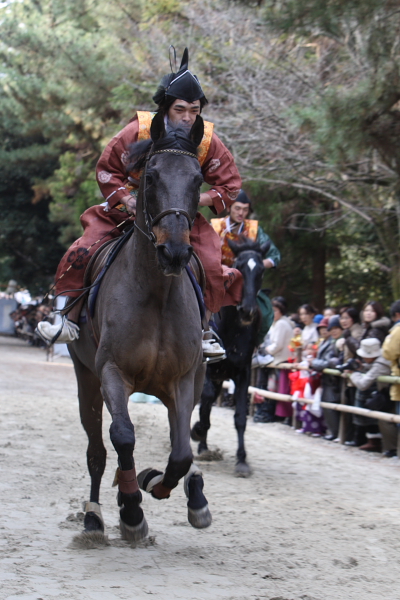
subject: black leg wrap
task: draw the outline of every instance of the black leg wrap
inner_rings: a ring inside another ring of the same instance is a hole
[[[93,512],[88,512],[85,514],[84,521],[84,528],[86,532],[97,531],[105,532],[104,531],[104,525],[101,519]]]
[[[188,472],[191,466],[193,458],[191,455],[186,458],[182,459],[178,461],[173,461],[170,459],[164,476],[163,483],[164,486],[169,489],[174,489],[178,484],[180,479],[185,476]]]
[[[163,475],[163,472],[154,469],[150,469],[142,480],[138,475],[138,481],[140,488],[144,491],[152,491],[152,489],[147,489],[149,484],[151,480],[160,475]]]
[[[134,425],[130,422],[122,422],[112,421],[110,428],[110,439],[118,455],[119,467],[123,470],[129,470],[134,467],[133,454],[135,444]]]
[[[122,507],[120,511],[120,517],[123,522],[132,527],[138,525],[142,522],[143,518],[143,511],[140,506],[140,504],[142,501],[142,495],[140,491],[133,494],[127,494],[119,492],[117,497],[118,505]]]
[[[204,482],[202,476],[199,474],[195,474],[190,477],[188,484],[189,500],[188,498],[187,506],[193,510],[197,510],[203,508],[207,505],[207,501],[203,493]]]

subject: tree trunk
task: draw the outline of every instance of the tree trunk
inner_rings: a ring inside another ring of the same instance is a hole
[[[400,257],[398,256],[397,256],[392,268],[391,280],[391,284],[393,296],[393,300],[399,300],[400,298]]]
[[[312,300],[313,304],[321,313],[325,305],[325,272],[326,254],[325,235],[321,235],[321,237],[317,238],[313,247],[312,264]]]

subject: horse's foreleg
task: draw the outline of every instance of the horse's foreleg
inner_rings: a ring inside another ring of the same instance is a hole
[[[208,450],[207,441],[207,434],[211,425],[210,418],[212,407],[222,388],[222,382],[216,383],[207,377],[204,383],[199,410],[199,421],[196,422],[191,431],[191,439],[199,442],[198,449],[198,455]]]
[[[189,376],[181,380],[174,391],[174,397],[170,398],[167,404],[170,427],[170,435],[172,448],[165,473],[150,469],[142,472],[139,476],[141,488],[151,493],[155,498],[160,499],[168,498],[172,490],[177,486],[180,479],[185,476],[184,488],[188,499],[188,520],[194,527],[201,528],[208,527],[211,522],[211,515],[208,508],[208,504],[202,490],[204,485],[202,475],[198,468],[192,464],[193,458],[190,442],[190,421],[194,403],[194,390],[193,377]]]
[[[190,444],[190,421],[193,408],[194,388],[193,376],[189,375],[184,379],[179,381],[176,385],[173,396],[167,404],[170,427],[170,435],[172,448],[162,482],[156,485],[153,490],[153,496],[160,498],[167,497],[172,489],[178,485],[179,480],[187,474],[191,466],[193,460],[193,456]]]
[[[246,454],[244,442],[244,437],[247,420],[247,398],[248,388],[250,381],[250,368],[246,368],[246,370],[241,371],[235,378],[235,394],[236,406],[234,418],[235,426],[236,427],[238,438],[237,463],[235,467],[235,475],[239,477],[246,477],[251,474],[251,470],[246,461]]]
[[[74,356],[74,363],[78,384],[79,408],[81,421],[86,433],[88,437],[87,458],[87,463],[91,480],[90,501],[85,504],[85,513],[84,522],[85,532],[104,532],[104,522],[101,513],[99,501],[100,486],[106,463],[106,450],[103,443],[102,434],[102,416],[103,400],[100,389],[100,383],[97,377],[88,369]]]
[[[190,443],[190,422],[193,405],[188,402],[191,386],[181,383],[176,403],[169,409],[169,417],[171,433],[172,450],[163,482],[165,486],[170,482],[178,481],[185,474],[184,485],[185,493],[188,499],[188,519],[191,525],[196,528],[207,528],[211,523],[212,519],[207,500],[203,492],[204,483],[201,471],[192,462],[193,458]]]
[[[129,540],[138,541],[146,537],[149,529],[140,505],[142,498],[137,479],[133,455],[135,444],[134,427],[130,419],[128,411],[128,404],[130,391],[124,381],[117,366],[111,363],[106,363],[101,370],[102,395],[112,418],[112,423],[110,427],[110,438],[118,456],[118,467],[115,479],[115,485],[118,485],[118,504],[121,508],[120,513],[120,527],[122,537]]]

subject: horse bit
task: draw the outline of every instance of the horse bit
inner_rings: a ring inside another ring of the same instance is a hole
[[[144,185],[142,197],[143,198],[142,203],[143,211],[147,232],[142,230],[137,223],[136,218],[133,225],[152,242],[155,247],[157,247],[157,239],[153,231],[153,227],[163,218],[169,214],[174,214],[178,217],[181,215],[187,219],[190,231],[192,229],[193,221],[187,211],[180,208],[170,208],[161,212],[153,218],[151,216],[148,211],[147,206],[146,190]],[[179,154],[189,156],[198,159],[196,154],[181,150],[175,149],[165,149],[152,152],[149,153],[146,158],[146,163],[143,175],[145,184],[146,180],[146,174],[148,161],[153,155],[167,153]]]

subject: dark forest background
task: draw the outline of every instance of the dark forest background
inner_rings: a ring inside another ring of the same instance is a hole
[[[257,217],[280,249],[283,257],[280,269],[268,274],[265,283],[274,293],[286,296],[292,308],[310,300],[320,309],[326,304],[360,304],[372,297],[387,306],[400,295],[400,9],[397,2],[379,0],[291,0],[247,2],[220,0],[94,0],[24,0],[0,4],[0,213],[0,288],[12,277],[35,293],[48,288],[63,250],[80,234],[79,216],[86,208],[101,201],[94,175],[94,167],[106,142],[130,120],[137,109],[153,109],[152,96],[162,75],[169,71],[168,46],[173,42],[180,57],[184,47],[189,46],[192,70],[198,75],[210,102],[203,115],[215,123],[217,133],[234,154]]]

